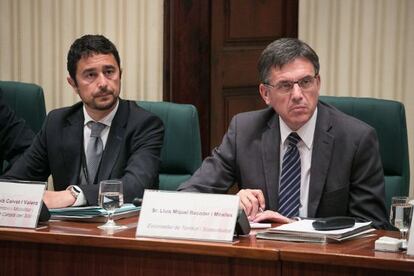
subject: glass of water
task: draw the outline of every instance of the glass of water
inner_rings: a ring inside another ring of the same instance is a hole
[[[118,180],[105,180],[100,182],[98,203],[101,208],[105,209],[108,213],[107,222],[100,226],[97,227],[104,230],[116,230],[120,229],[125,228],[125,226],[119,225],[113,220],[113,216],[117,208],[120,208],[123,204],[123,190],[122,181]]]
[[[403,243],[401,247],[406,248],[407,241],[407,237],[411,222],[413,207],[409,197],[400,196],[398,197],[392,197],[392,201],[390,215],[390,223],[399,229],[401,238]]]

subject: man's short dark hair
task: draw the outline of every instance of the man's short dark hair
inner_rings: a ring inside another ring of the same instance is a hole
[[[272,68],[280,68],[298,58],[302,57],[308,60],[312,63],[315,70],[315,75],[319,73],[320,68],[318,55],[316,53],[309,45],[302,41],[298,39],[294,38],[281,38],[276,40],[267,46],[262,53],[259,59],[258,64],[259,77],[261,83],[268,83],[269,79],[269,73]]]
[[[80,59],[84,57],[88,57],[95,54],[113,54],[113,55],[120,69],[120,59],[119,54],[114,44],[108,39],[102,35],[84,35],[74,41],[69,50],[67,57],[67,69],[70,76],[74,81],[77,85],[76,74],[77,64]]]

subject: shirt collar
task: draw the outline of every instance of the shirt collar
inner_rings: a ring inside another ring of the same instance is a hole
[[[309,120],[300,128],[296,131],[294,131],[298,134],[302,141],[309,150],[311,149],[313,142],[314,135],[316,124],[317,115],[318,111],[317,106],[313,114]],[[290,129],[280,116],[279,117],[280,127],[281,143],[284,144],[287,138],[293,130]]]
[[[100,120],[98,122],[110,127],[112,123],[112,121],[116,113],[119,106],[119,99],[118,99],[115,107],[110,113]],[[89,121],[94,121],[89,115],[86,110],[85,105],[83,105],[84,123],[85,126]]]

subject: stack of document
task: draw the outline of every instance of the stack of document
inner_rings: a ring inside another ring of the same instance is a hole
[[[333,242],[337,242],[367,235],[374,230],[371,226],[371,222],[357,223],[352,227],[338,230],[320,231],[314,229],[312,225],[313,220],[306,219],[268,229],[266,232],[258,233],[257,238],[286,241],[309,242],[317,242],[322,243]]]
[[[89,206],[85,207],[73,207],[54,209],[49,210],[51,214],[51,219],[60,220],[73,220],[78,221],[101,222],[105,222],[108,214],[106,210],[98,206]],[[122,218],[134,216],[138,214],[141,207],[136,207],[132,204],[125,204],[116,210],[113,219],[116,220]]]

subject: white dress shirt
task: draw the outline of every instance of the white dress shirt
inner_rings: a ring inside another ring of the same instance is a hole
[[[282,170],[282,165],[283,157],[288,147],[287,138],[291,132],[296,132],[301,139],[297,145],[300,155],[301,163],[301,179],[300,196],[300,200],[299,217],[307,217],[308,209],[309,185],[313,143],[314,135],[316,125],[317,111],[317,107],[309,121],[296,131],[292,131],[279,116],[281,141],[280,148],[280,173]],[[279,182],[280,180],[280,174],[279,176]]]
[[[97,122],[104,124],[106,127],[102,130],[101,134],[101,138],[103,143],[103,149],[105,149],[106,144],[108,137],[112,121],[117,111],[119,104],[119,100],[118,100],[114,109],[106,116]],[[91,133],[91,128],[86,124],[91,121],[94,121],[89,115],[86,110],[85,105],[83,106],[84,120],[84,136],[83,134],[84,140],[84,152],[86,156],[87,146],[89,142]],[[75,202],[72,206],[79,206],[86,205],[87,202],[83,192],[81,188],[81,186],[76,186],[81,191],[77,198]]]

